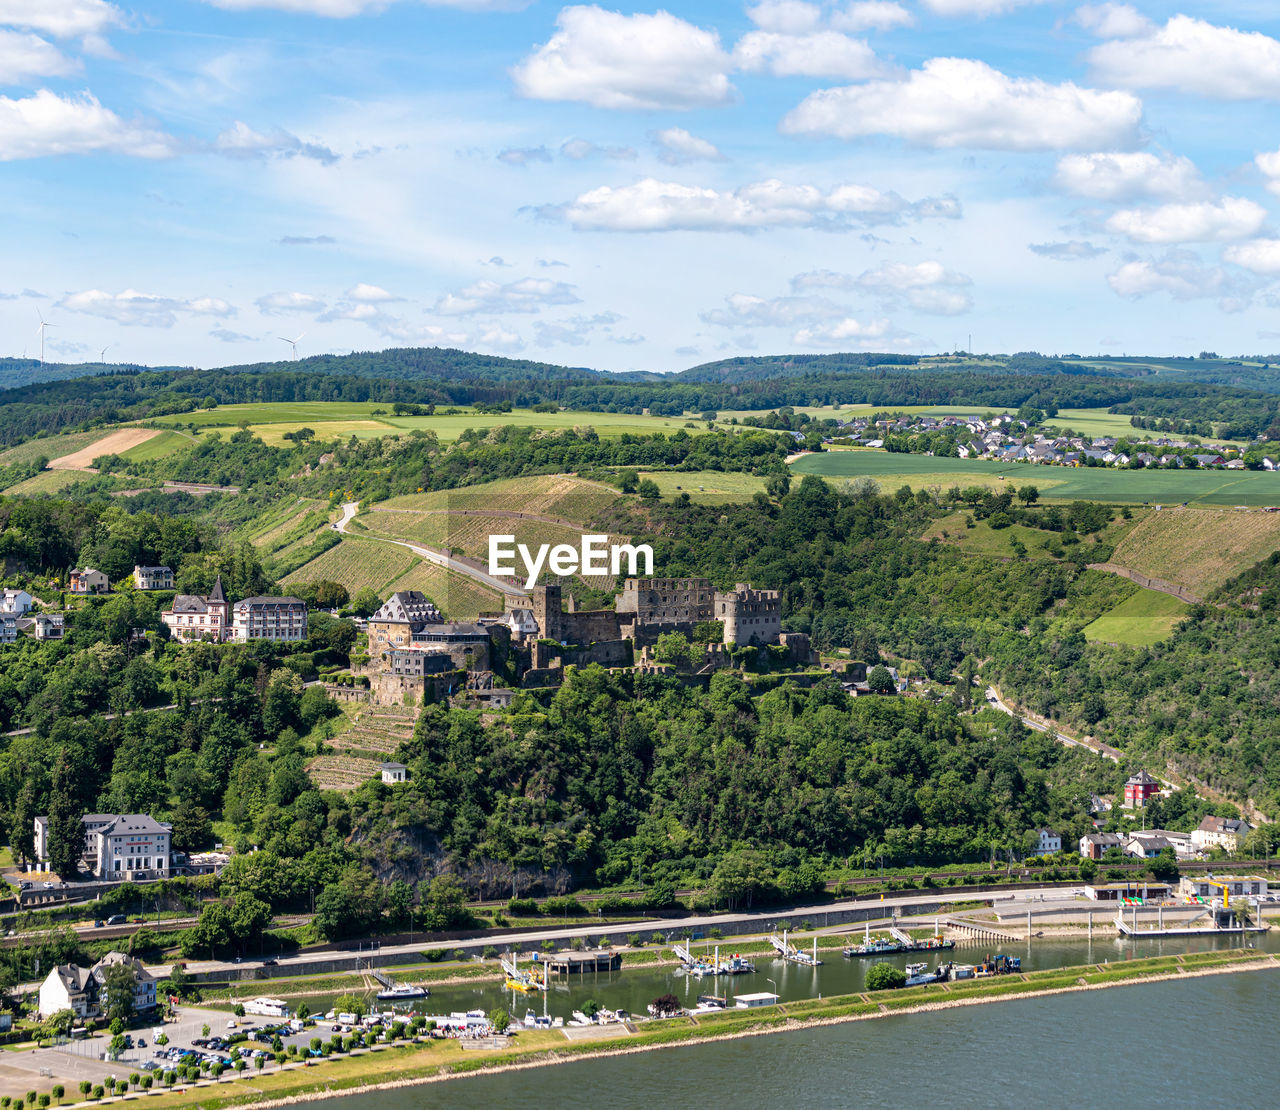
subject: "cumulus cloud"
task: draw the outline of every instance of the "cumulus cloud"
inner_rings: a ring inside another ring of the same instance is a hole
[[[1072,194],[1098,200],[1121,201],[1147,196],[1152,197],[1186,198],[1202,194],[1206,189],[1195,164],[1185,157],[1144,152],[1067,154],[1058,163],[1053,182],[1057,187]]]
[[[511,71],[518,93],[532,99],[585,102],[597,107],[619,109],[683,109],[728,103],[735,91],[727,76],[733,61],[721,47],[717,32],[695,26],[664,11],[627,16],[592,6],[568,6],[559,13],[556,33]]]
[[[1257,274],[1266,275],[1280,275],[1280,239],[1271,238],[1253,240],[1228,247],[1223,253],[1224,260]]]
[[[765,327],[794,326],[799,323],[809,323],[839,319],[847,313],[846,309],[824,298],[810,297],[784,297],[769,299],[742,293],[734,293],[725,298],[727,308],[711,310],[700,314],[700,319],[707,324],[729,327]]]
[[[344,295],[347,299],[361,303],[386,303],[402,301],[404,298],[399,297],[378,286],[361,282],[346,291]]]
[[[816,346],[831,347],[848,345],[862,347],[874,346],[885,338],[891,332],[888,319],[880,318],[864,322],[852,317],[846,317],[838,321],[801,328],[792,335],[792,342],[799,346]]]
[[[947,17],[977,17],[982,18],[1007,13],[1021,6],[1041,2],[1041,0],[923,0],[924,6],[933,13]]]
[[[178,313],[224,317],[234,316],[236,310],[223,299],[210,297],[185,300],[127,289],[119,293],[110,293],[100,290],[92,289],[65,295],[56,305],[59,309],[106,318],[124,326],[171,327],[177,322]]]
[[[1126,148],[1137,142],[1142,103],[1129,92],[1086,89],[1069,82],[1055,85],[1033,78],[1012,78],[978,60],[934,57],[902,81],[882,80],[855,86],[819,90],[811,94],[782,120],[783,132],[850,139],[884,133],[921,146],[1016,150]]]
[[[299,313],[315,313],[323,311],[326,307],[325,301],[306,293],[281,291],[261,296],[254,302],[261,313],[268,315],[275,315]]]
[[[1267,179],[1267,187],[1272,193],[1280,194],[1280,151],[1260,153],[1255,158],[1255,163]]]
[[[820,5],[799,0],[763,0],[746,9],[747,16],[756,26],[764,30],[784,34],[803,34],[819,27],[823,19],[823,12]]]
[[[306,157],[328,165],[338,161],[338,155],[325,146],[304,141],[282,128],[276,128],[268,132],[257,132],[242,121],[236,121],[233,126],[220,133],[214,141],[214,151],[228,157],[240,159],[257,159]]]
[[[886,262],[859,275],[855,284],[893,304],[902,300],[918,311],[939,315],[958,315],[972,308],[972,301],[966,289],[972,284],[971,278],[964,274],[949,270],[937,261],[931,260],[919,263]]]
[[[0,24],[48,33],[60,38],[98,35],[111,27],[123,25],[125,21],[121,11],[105,0],[0,0]]]
[[[1146,34],[1101,43],[1090,51],[1089,60],[1100,78],[1111,84],[1127,88],[1165,88],[1225,100],[1280,98],[1280,41],[1259,32],[1249,32],[1215,25],[1187,15],[1175,15],[1161,28],[1151,27]]]
[[[1078,25],[1100,38],[1126,38],[1146,34],[1154,28],[1152,22],[1128,4],[1109,2],[1108,3],[1084,5],[1075,11],[1074,20]]]
[[[441,315],[454,316],[480,314],[536,313],[546,306],[581,303],[572,286],[568,283],[539,278],[526,278],[514,282],[503,284],[487,279],[479,281],[457,292],[448,294],[436,302],[435,311]]]
[[[1163,291],[1180,301],[1218,295],[1223,288],[1225,277],[1220,268],[1206,268],[1197,255],[1189,251],[1172,251],[1157,259],[1137,259],[1127,262],[1107,278],[1109,285],[1119,295],[1133,299]]]
[[[659,151],[659,159],[665,163],[673,165],[685,164],[697,161],[722,161],[726,158],[715,145],[708,141],[693,135],[685,129],[674,127],[655,132],[653,140]]]
[[[830,23],[835,29],[856,32],[871,30],[888,30],[912,25],[915,17],[899,4],[890,0],[862,0],[862,2],[853,2],[831,14]]]
[[[1266,210],[1248,199],[1226,196],[1215,202],[1177,203],[1150,208],[1128,209],[1117,212],[1106,223],[1107,230],[1122,235],[1137,243],[1164,244],[1239,240],[1254,235],[1261,227],[1266,217]]]
[[[693,230],[755,230],[773,227],[804,227],[843,228],[855,224],[897,222],[907,218],[954,217],[960,213],[954,198],[928,199],[912,204],[897,195],[858,185],[839,185],[826,192],[812,185],[790,185],[774,179],[744,186],[732,192],[659,181],[649,178],[628,186],[596,188],[546,213],[563,217],[577,230],[650,231]]]
[[[1060,261],[1073,261],[1086,260],[1107,253],[1106,248],[1099,247],[1087,242],[1078,240],[1070,240],[1062,242],[1048,242],[1028,245],[1028,249],[1040,256]]]
[[[88,93],[63,98],[48,90],[40,90],[28,98],[15,99],[0,96],[0,161],[73,154],[107,152],[152,159],[171,156],[176,150],[172,138],[142,122],[126,122]]]
[[[34,34],[0,29],[0,86],[24,83],[33,78],[49,76],[66,76],[75,72],[79,68],[75,62],[64,55],[52,44]]]
[[[867,43],[834,30],[826,29],[802,34],[787,34],[763,30],[750,32],[742,37],[734,47],[733,58],[737,68],[747,72],[768,72],[776,76],[798,76],[829,77],[860,80],[882,73],[885,68]]]

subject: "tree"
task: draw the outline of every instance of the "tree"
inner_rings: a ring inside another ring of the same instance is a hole
[[[1180,876],[1180,869],[1173,848],[1166,847],[1155,858],[1148,861],[1147,869],[1157,881],[1172,883],[1176,882]]]
[[[877,963],[868,970],[865,980],[865,985],[869,991],[896,989],[903,987],[906,982],[906,976],[903,970],[886,963]]]
[[[106,994],[106,1015],[114,1023],[118,1021],[122,1023],[121,1028],[134,1015],[134,1001],[136,986],[136,978],[133,968],[123,963],[109,965],[104,975],[103,984]]]
[[[1026,485],[1021,487],[1017,491],[1017,496],[1026,506],[1030,506],[1039,500],[1039,489],[1034,485]]]
[[[790,477],[786,475],[774,475],[767,479],[765,489],[769,497],[780,502],[788,493],[790,489]]]
[[[888,669],[882,665],[876,665],[867,673],[867,680],[868,688],[871,693],[885,695],[894,694],[896,690],[892,675]]]
[[[77,804],[73,770],[65,747],[60,750],[53,777],[48,821],[49,854],[51,868],[64,880],[70,881],[79,875],[79,864],[85,848],[85,829],[82,821],[83,809]]]
[[[635,492],[639,482],[639,475],[637,471],[633,469],[623,469],[616,472],[615,476],[615,480],[621,492],[625,494]]]
[[[716,902],[723,903],[730,911],[740,905],[750,908],[755,898],[772,884],[773,874],[761,853],[755,850],[745,849],[724,854],[712,874],[709,891]]]
[[[491,1024],[495,1033],[504,1034],[508,1030],[511,1020],[510,1015],[507,1010],[500,1008],[493,1013],[491,1019]]]
[[[682,1008],[678,998],[673,993],[668,993],[654,999],[649,1008],[650,1013],[656,1017],[672,1017],[678,1015]]]
[[[83,1097],[87,1099],[92,1089],[92,1083],[87,1080],[83,1080],[78,1083],[78,1088]]]
[[[637,488],[637,492],[640,497],[645,500],[657,500],[660,496],[660,490],[657,484],[651,479],[646,478],[639,482]]]
[[[65,1095],[65,1088],[62,1084],[57,1084],[52,1087],[51,1092],[53,1099],[60,1104]]]

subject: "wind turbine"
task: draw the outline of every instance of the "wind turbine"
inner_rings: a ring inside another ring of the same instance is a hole
[[[44,345],[45,329],[50,326],[58,326],[45,321],[37,308],[37,314],[40,322],[38,328],[40,340],[40,365],[44,366]]]
[[[307,334],[304,332],[294,339],[290,339],[283,337],[277,337],[282,341],[290,344],[292,349],[292,357],[295,361],[297,358],[297,343]]]
[[[111,345],[107,345],[102,348],[100,352],[100,363],[105,363],[105,353]]]

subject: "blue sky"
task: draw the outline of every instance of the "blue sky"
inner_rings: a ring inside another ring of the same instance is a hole
[[[737,354],[869,349],[926,352],[966,346],[985,351],[1194,353],[1280,351],[1280,19],[1272,2],[1066,4],[1052,0],[859,0],[621,6],[487,0],[0,0],[0,354],[37,354],[39,313],[48,321],[46,357],[210,366],[289,356],[293,337],[301,354],[437,344],[608,369],[673,369]]]

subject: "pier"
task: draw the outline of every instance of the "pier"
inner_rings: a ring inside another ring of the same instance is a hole
[[[622,963],[621,953],[613,949],[581,952],[568,951],[555,953],[540,958],[548,973],[557,975],[584,974],[588,972],[607,972],[620,970]]]
[[[946,927],[960,934],[960,939],[976,941],[995,941],[1009,943],[1021,941],[1027,939],[1003,933],[989,927],[977,925],[950,918],[943,921]]]

